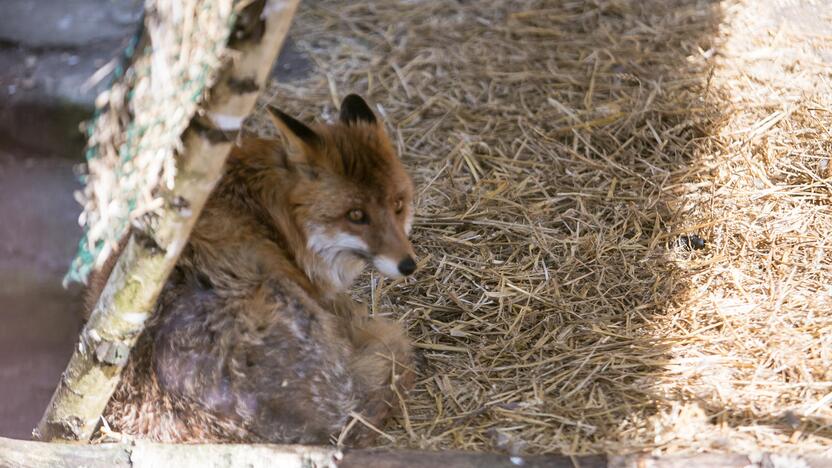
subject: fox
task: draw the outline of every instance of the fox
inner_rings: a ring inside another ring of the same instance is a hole
[[[385,277],[398,278],[414,274],[418,265],[409,237],[414,217],[412,181],[392,145],[383,124],[362,97],[352,93],[342,100],[337,122],[306,125],[271,105],[267,110],[281,138],[245,137],[231,150],[222,175],[210,195],[175,266],[158,299],[155,313],[131,352],[120,381],[103,415],[111,431],[129,437],[176,443],[217,442],[327,444],[339,439],[347,446],[367,446],[415,382],[414,351],[403,327],[396,321],[369,316],[365,306],[351,298],[348,289],[369,264]],[[117,252],[90,278],[85,308],[91,311],[117,258]]]

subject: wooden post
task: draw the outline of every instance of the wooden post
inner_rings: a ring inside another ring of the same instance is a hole
[[[199,118],[194,117],[182,137],[183,145],[177,156],[177,171],[174,187],[165,194],[165,206],[159,210],[152,225],[142,232],[135,232],[121,255],[89,320],[81,333],[78,344],[42,419],[32,435],[39,440],[85,441],[90,438],[116,385],[131,349],[154,310],[156,300],[183,247],[213,187],[220,177],[223,165],[243,121],[252,110],[259,92],[263,88],[289,27],[299,0],[267,0],[241,1],[223,0],[244,8],[238,15],[235,28],[228,41],[230,64],[221,74],[209,92],[209,99],[200,107]]]

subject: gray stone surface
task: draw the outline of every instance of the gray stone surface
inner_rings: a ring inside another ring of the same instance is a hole
[[[78,131],[78,123],[91,114],[95,97],[109,85],[109,79],[103,79],[95,86],[84,86],[92,75],[120,53],[137,29],[143,2],[132,0],[4,0],[0,17],[0,145],[21,144],[40,151],[67,154],[79,159],[84,140]]]
[[[0,225],[0,268],[29,268],[39,272],[39,279],[43,281],[60,280],[75,251],[80,234],[78,218],[82,207],[73,199],[73,192],[81,187],[73,171],[74,163],[61,158],[24,155],[18,154],[14,156],[0,152],[0,217],[3,221]],[[0,292],[4,286],[0,283]]]
[[[108,85],[106,80],[94,87],[82,92],[82,84],[119,49],[113,44],[108,51],[92,48],[84,48],[76,53],[68,51],[32,51],[17,47],[0,48],[0,146],[23,145],[39,151],[65,155],[80,161],[84,140],[79,130],[79,123],[91,115],[95,96]]]
[[[72,171],[72,163],[64,158],[12,156],[0,151],[0,278],[0,426],[0,436],[27,438],[40,417],[68,360],[80,326],[80,305],[78,289],[66,290],[61,287],[61,280],[80,236],[80,229],[77,224],[80,208],[71,195],[79,186]]]
[[[11,43],[33,49],[66,49],[97,45],[120,40],[133,32],[140,18],[144,2],[137,0],[2,0],[3,13],[0,17],[0,41]]]
[[[114,57],[118,55],[138,29],[143,2],[136,0],[3,0],[3,13],[0,17],[0,101],[14,105],[21,104],[30,107],[34,104],[57,107],[57,112],[67,107],[75,107],[90,111],[96,95],[108,85],[106,78],[95,86],[84,86],[92,75]]]
[[[92,116],[94,98],[109,85],[111,76],[107,75],[94,86],[86,86],[91,76],[120,54],[138,29],[141,3],[133,0],[3,0],[4,13],[0,17],[0,146],[19,145],[45,153],[65,155],[80,161],[85,139],[78,129],[80,121]],[[308,77],[314,70],[314,64],[289,37],[272,73],[279,81],[290,82]]]
[[[104,43],[99,45],[59,51],[33,51],[22,47],[6,48],[0,55],[0,63],[3,67],[0,77],[4,85],[0,91],[0,99],[10,100],[25,98],[46,103],[59,102],[91,108],[97,94],[105,88],[109,81],[104,79],[95,86],[84,86],[95,72],[120,52],[123,40],[116,43]]]

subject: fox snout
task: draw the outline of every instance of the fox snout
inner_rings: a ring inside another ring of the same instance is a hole
[[[407,276],[415,272],[417,267],[416,263],[412,256],[408,255],[408,256],[399,262],[398,269],[401,274]]]
[[[387,255],[379,255],[373,258],[373,266],[381,273],[386,276],[392,278],[398,278],[411,275],[416,271],[417,267],[416,261],[410,253],[405,256],[397,260]]]
[[[398,278],[411,275],[416,271],[417,265],[412,246],[409,240],[406,226],[391,218],[387,224],[373,235],[371,245],[375,246],[372,258],[373,266],[382,274],[391,278]]]

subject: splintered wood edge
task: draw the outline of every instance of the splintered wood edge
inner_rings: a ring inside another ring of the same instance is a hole
[[[265,23],[262,35],[234,42],[229,67],[222,71],[202,109],[210,122],[202,122],[195,116],[183,137],[183,149],[178,156],[175,186],[166,196],[168,203],[159,212],[152,231],[133,235],[119,258],[94,310],[83,330],[69,363],[33,436],[40,440],[86,441],[91,437],[105,407],[117,385],[128,355],[151,315],[158,296],[170,272],[174,266],[212,189],[221,176],[222,167],[242,122],[252,110],[260,90],[265,88],[266,80],[289,28],[299,0],[267,0],[261,11],[255,12]]]

